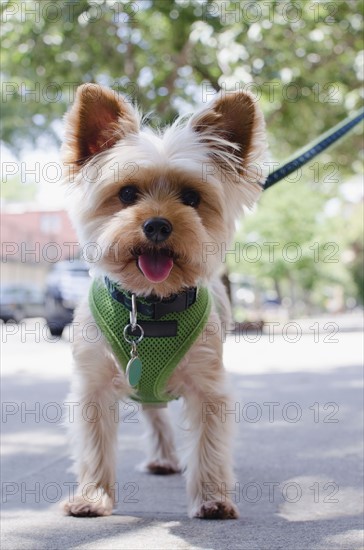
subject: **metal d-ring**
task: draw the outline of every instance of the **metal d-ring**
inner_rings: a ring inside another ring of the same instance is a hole
[[[130,322],[129,324],[125,326],[123,333],[123,334],[125,341],[132,345],[133,344],[139,344],[142,340],[144,337],[144,331],[142,327],[137,323],[136,323],[134,327]],[[128,330],[130,326],[132,333],[137,327],[140,331],[140,335],[137,339],[133,339],[129,337]]]

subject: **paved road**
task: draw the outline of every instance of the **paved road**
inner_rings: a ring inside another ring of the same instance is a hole
[[[116,514],[107,518],[64,518],[58,510],[58,503],[72,488],[74,477],[68,470],[70,465],[65,431],[60,420],[61,408],[66,398],[71,370],[70,346],[67,340],[49,341],[41,321],[29,320],[26,326],[1,326],[2,348],[2,549],[10,549],[159,549],[299,550],[342,549],[358,550],[363,547],[362,411],[362,332],[350,331],[351,323],[335,321],[341,330],[337,333],[334,325],[328,327],[325,320],[297,323],[303,334],[294,325],[274,327],[274,334],[243,334],[229,337],[226,347],[226,361],[236,394],[235,415],[237,434],[235,452],[237,481],[234,498],[242,517],[237,521],[219,522],[187,519],[183,476],[156,477],[140,473],[134,466],[143,460],[144,439],[142,418],[131,406],[121,410],[118,475],[118,502]],[[183,444],[183,431],[179,417],[180,405],[177,401],[171,407],[179,444]]]

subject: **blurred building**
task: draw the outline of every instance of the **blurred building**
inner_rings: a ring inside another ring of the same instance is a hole
[[[79,253],[79,243],[66,211],[62,210],[48,211],[44,210],[22,210],[18,207],[7,207],[1,214],[1,283],[33,283],[42,287],[49,269],[58,261],[77,258]]]

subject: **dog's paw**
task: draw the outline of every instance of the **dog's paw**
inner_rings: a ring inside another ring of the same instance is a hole
[[[61,508],[66,515],[78,517],[88,517],[107,516],[112,514],[113,507],[112,500],[108,497],[106,495],[99,499],[95,502],[85,499],[82,495],[76,495],[72,501],[65,501],[61,503]]]
[[[165,459],[159,459],[147,463],[144,468],[146,472],[156,475],[171,475],[176,474],[181,472],[181,469],[178,464],[177,461]]]
[[[224,502],[215,500],[217,501],[208,501],[201,504],[201,505],[193,515],[193,517],[204,519],[236,519],[240,516],[237,507],[229,500],[225,500]]]

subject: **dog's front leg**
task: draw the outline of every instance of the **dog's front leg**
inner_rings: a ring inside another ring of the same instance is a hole
[[[235,519],[239,515],[236,507],[227,495],[231,492],[233,481],[233,476],[231,454],[231,432],[228,421],[222,423],[221,412],[230,409],[228,396],[221,394],[205,394],[203,401],[191,395],[186,398],[187,417],[189,417],[192,442],[192,450],[188,460],[186,473],[187,481],[187,491],[189,503],[189,516],[208,519]]]
[[[103,338],[99,339],[95,345],[82,338],[76,337],[74,347],[75,371],[72,383],[72,393],[68,399],[68,409],[72,412],[66,420],[69,425],[74,462],[74,467],[78,483],[75,495],[69,495],[69,500],[62,504],[66,514],[76,516],[103,516],[112,514],[116,494],[115,470],[118,418],[118,401],[127,391],[125,379],[117,368],[112,356]]]
[[[232,444],[233,430],[231,414],[225,414],[232,409],[230,396],[226,389],[225,376],[218,342],[212,349],[201,343],[191,352],[191,361],[185,373],[186,384],[183,394],[190,438],[190,449],[186,466],[187,490],[189,505],[189,516],[210,519],[236,519],[239,514],[236,506],[229,498],[234,480],[232,464]]]
[[[68,515],[79,516],[97,516],[110,515],[113,511],[115,486],[115,452],[117,423],[113,417],[112,407],[115,411],[115,400],[104,391],[96,392],[89,389],[81,395],[76,393],[71,396],[71,402],[76,403],[79,410],[75,415],[75,425],[71,428],[74,450],[75,469],[78,483],[76,494],[70,496],[69,500],[63,504],[63,509]]]

